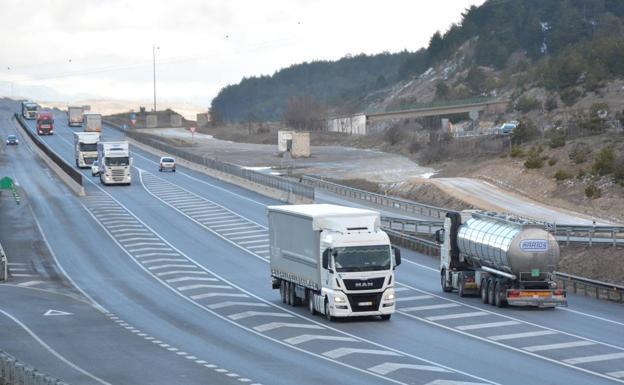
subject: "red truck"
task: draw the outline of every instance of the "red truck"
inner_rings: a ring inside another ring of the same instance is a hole
[[[38,135],[52,135],[54,132],[54,126],[53,128],[54,120],[54,114],[50,111],[42,111],[38,113],[37,117],[36,126]]]

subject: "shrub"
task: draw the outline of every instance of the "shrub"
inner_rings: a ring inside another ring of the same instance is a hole
[[[616,159],[614,150],[612,146],[607,146],[600,151],[597,156],[592,166],[592,171],[596,174],[602,176],[610,174],[615,172],[616,166]]]
[[[591,147],[587,143],[583,142],[579,142],[573,147],[569,154],[569,158],[576,164],[581,164],[588,160],[588,158],[591,153]]]
[[[414,153],[419,152],[417,151],[421,150],[422,146],[418,141],[412,141],[409,145],[409,152],[413,154]]]
[[[513,145],[510,152],[510,156],[513,158],[522,157],[524,156],[524,152],[522,148],[521,147],[517,145]]]
[[[558,107],[558,103],[556,98],[555,96],[551,96],[547,98],[547,99],[544,106],[546,110],[550,112]]]
[[[582,94],[583,93],[579,90],[575,88],[568,88],[560,93],[561,100],[563,101],[566,106],[571,106],[575,104]]]
[[[565,145],[566,141],[566,136],[564,131],[560,129],[553,129],[548,131],[547,135],[546,135],[548,139],[548,145],[552,148],[557,148],[562,147]]]
[[[518,125],[512,132],[511,139],[512,137],[512,143],[517,144],[523,143],[534,139],[539,136],[539,131],[530,119],[526,119],[521,121]]]
[[[577,173],[577,178],[580,179],[584,178],[586,175],[586,171],[583,169],[579,169]]]
[[[585,188],[585,194],[588,198],[592,199],[599,198],[601,195],[601,191],[599,187],[592,183]]]
[[[393,126],[389,128],[388,128],[385,133],[385,139],[389,144],[394,145],[398,143],[402,140],[404,136],[404,132],[397,126]]]
[[[256,132],[259,134],[265,134],[270,133],[270,128],[266,126],[262,125],[259,127],[258,127]]]
[[[516,109],[521,112],[523,113],[527,113],[533,110],[541,108],[541,104],[540,101],[534,98],[529,96],[524,95],[520,97],[516,103]]]
[[[537,169],[543,167],[544,162],[545,158],[541,156],[542,149],[541,146],[534,147],[533,146],[530,150],[527,155],[527,159],[524,163],[524,166],[528,169]]]
[[[553,166],[557,163],[558,159],[553,157],[554,158],[550,158],[548,161],[549,166]]]
[[[624,185],[624,155],[621,155],[615,163],[615,169],[613,173],[614,178],[616,182],[618,182],[623,185]]]
[[[569,173],[564,170],[559,170],[555,173],[554,178],[558,181],[562,181],[570,178],[571,176]]]

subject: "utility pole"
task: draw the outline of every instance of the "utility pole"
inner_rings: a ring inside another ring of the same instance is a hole
[[[158,48],[160,47],[153,45],[153,99],[154,97],[153,108],[154,112],[156,112],[157,105],[156,102],[156,72],[155,57],[155,53]]]

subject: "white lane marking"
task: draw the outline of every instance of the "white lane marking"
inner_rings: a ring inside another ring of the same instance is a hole
[[[29,263],[23,263],[11,262],[7,262],[8,266],[22,266],[29,265]]]
[[[624,322],[621,322],[594,315],[563,307],[561,307],[557,309],[570,312],[588,317],[610,323],[616,324],[622,326],[624,326]]]
[[[223,231],[221,230],[215,230],[218,229],[229,228],[237,226],[239,226],[242,224],[246,223],[246,221],[244,220],[236,220],[237,223],[232,224],[220,225],[215,226],[212,224],[205,224],[211,229],[217,231]]]
[[[433,381],[426,384],[424,385],[485,385],[484,383],[480,383],[470,382],[461,381],[447,380],[440,379]]]
[[[335,349],[321,353],[327,357],[334,359],[340,358],[348,355],[355,354],[383,355],[386,356],[402,356],[402,355],[393,351],[386,350],[372,349],[350,348],[343,347]]]
[[[418,296],[399,297],[396,298],[397,303],[398,302],[402,302],[416,300],[429,299],[433,298],[432,296],[428,295],[416,295]]]
[[[18,274],[17,273],[15,274],[11,274],[11,276],[16,277],[37,277],[37,275],[35,274],[20,274],[22,273]]]
[[[194,299],[199,299],[217,297],[232,297],[247,298],[250,296],[249,295],[242,293],[231,293],[221,292],[218,292],[214,293],[208,293],[195,296],[196,298],[190,297]]]
[[[135,254],[135,257],[140,258],[142,258],[150,256],[180,256],[180,254],[178,253],[172,252],[168,253],[158,252],[151,252],[149,253]]]
[[[209,305],[207,306],[211,309],[219,309],[234,306],[257,307],[269,307],[269,305],[259,302],[254,302],[234,301],[223,301],[225,302],[214,303],[216,304]]]
[[[222,293],[216,293],[212,292],[214,293],[205,293],[194,295],[189,296],[191,299],[196,300],[200,299],[209,298],[216,296],[221,296]],[[229,287],[225,286],[221,288],[228,289],[232,289],[232,287]],[[245,297],[242,295],[238,296],[236,297]],[[214,286],[218,286],[220,285],[216,285]],[[235,293],[233,294],[238,294],[236,293]]]
[[[187,262],[187,260],[186,259],[174,258],[155,258],[157,259],[142,260],[141,262],[145,264],[163,262]]]
[[[128,249],[129,252],[133,253],[143,251],[171,251],[171,249],[167,247],[142,247],[144,248],[132,249]]]
[[[590,341],[581,340],[577,341],[562,343],[548,344],[542,345],[538,345],[523,347],[522,349],[533,352],[550,350],[563,349],[582,346],[594,345],[596,344]]]
[[[172,271],[166,272],[156,273],[156,275],[160,277],[169,275],[182,274],[196,274],[205,275],[209,274],[203,271],[192,271],[178,270],[174,270],[176,271]]]
[[[126,225],[115,225],[111,226],[109,225],[105,225],[106,228],[111,229],[123,228],[123,229],[115,231],[113,231],[113,233],[118,232],[138,231],[140,230],[137,228],[142,228],[142,226],[138,224],[128,224]]]
[[[149,266],[148,269],[153,271],[155,270],[159,270],[173,268],[194,268],[197,266],[190,264],[164,264],[166,265]]]
[[[406,259],[403,260],[406,262],[415,265],[428,270],[433,271],[439,274],[440,273],[439,269],[437,269],[421,264],[410,260],[406,258]]]
[[[617,378],[624,378],[624,371],[617,371],[613,372],[605,373],[609,376]]]
[[[167,279],[166,282],[169,283],[173,283],[187,281],[210,281],[214,282],[218,281],[218,279],[211,277],[178,277],[180,278]]]
[[[456,326],[457,329],[460,330],[464,331],[469,330],[475,330],[487,328],[492,328],[505,326],[509,326],[521,324],[521,322],[515,321],[500,321],[498,322],[493,322],[487,323],[475,324]]]
[[[445,369],[436,366],[426,365],[419,365],[400,363],[387,362],[368,368],[368,370],[382,375],[386,375],[397,370],[402,369],[418,370],[427,371],[440,372],[444,372],[448,373],[449,371]]]
[[[165,246],[165,244],[161,242],[141,242],[129,244],[123,243],[127,241],[123,241],[119,240],[124,244],[125,247],[133,247],[149,245],[154,246]]]
[[[219,220],[221,221],[214,222],[210,219],[210,227],[214,228],[218,228],[229,227],[236,225],[237,227],[239,224],[246,223],[247,221],[241,218],[236,218],[238,219],[223,220]]]
[[[489,339],[496,341],[509,340],[514,339],[525,338],[548,335],[559,334],[555,331],[549,330],[541,330],[539,331],[527,332],[497,335],[486,337]]]
[[[358,342],[358,340],[354,338],[348,337],[328,335],[305,334],[285,339],[283,341],[293,345],[297,345],[303,343],[315,340],[340,341],[351,342]]]
[[[32,280],[33,281],[28,281],[17,284],[17,286],[25,287],[29,287],[43,283],[44,283],[44,281]]]
[[[258,249],[259,250],[263,250],[268,251],[269,249],[270,248],[266,245],[258,245],[254,246],[249,246],[246,248],[254,250]],[[260,251],[253,251],[257,253]]]
[[[409,291],[410,289],[406,287],[395,287],[395,292],[398,292]]]
[[[53,349],[24,324],[12,315],[4,310],[0,309],[0,313],[1,313],[10,319],[18,325],[46,350],[58,359],[70,367],[82,374],[92,379],[101,384],[106,385],[111,385],[110,383],[102,379],[83,369],[77,365],[70,361]]]
[[[50,309],[47,311],[42,315],[47,316],[59,316],[70,315],[74,315],[71,313],[62,311],[51,309]]]
[[[254,240],[238,242],[237,243],[244,246],[245,245],[251,244],[262,243],[267,246],[268,246],[267,240],[263,235],[263,239],[258,240]]]
[[[263,238],[263,240],[266,240],[268,238],[268,234],[264,233],[266,234],[250,235],[246,235],[234,237],[231,237],[229,238],[235,241],[242,240],[259,238]]]
[[[248,234],[263,233],[268,236],[268,235],[264,229],[259,229],[244,231],[231,231],[235,229],[231,229],[223,232],[224,235],[229,236],[236,235],[236,236],[244,234]],[[253,227],[246,227],[242,229],[253,229]]]
[[[176,288],[180,291],[185,291],[197,289],[201,288],[214,289],[231,289],[231,286],[227,285],[214,285],[198,284],[194,284],[196,285],[181,286]]]
[[[252,311],[247,311],[243,312],[237,313],[229,315],[227,317],[233,320],[239,320],[259,316],[284,317],[285,318],[294,318],[294,316],[290,314],[281,312],[272,312]]]
[[[580,357],[565,359],[563,361],[569,364],[575,365],[579,364],[595,362],[611,360],[624,358],[624,351],[619,353],[615,353],[596,355]]]
[[[408,312],[413,311],[430,310],[447,308],[458,307],[462,305],[451,303],[447,303],[445,304],[425,305],[421,306],[411,307],[401,308],[402,311],[406,311]]]
[[[140,237],[132,236],[129,238],[122,238],[121,236],[117,238],[123,243],[123,242],[140,241],[154,241],[158,240],[158,238],[150,237]],[[129,235],[124,235],[127,236]]]
[[[453,319],[468,318],[472,317],[487,316],[491,314],[484,312],[467,312],[465,313],[460,313],[445,315],[436,316],[424,317],[427,319],[431,321],[448,320]]]
[[[26,268],[21,268],[13,267],[9,267],[9,270],[12,271],[27,271],[30,269]]]
[[[269,331],[280,328],[291,328],[314,329],[325,329],[322,326],[314,324],[293,323],[275,322],[268,322],[270,323],[263,324],[253,327],[253,329],[259,332],[264,332]]]

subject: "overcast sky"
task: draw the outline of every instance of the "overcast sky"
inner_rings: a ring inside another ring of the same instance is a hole
[[[240,81],[244,77],[273,73],[280,68],[301,62],[322,59],[337,59],[347,54],[393,52],[405,49],[413,51],[427,45],[429,37],[437,30],[445,31],[452,23],[460,21],[462,12],[471,5],[481,5],[485,0],[373,0],[265,0],[261,1],[245,0],[157,0],[45,0],[30,2],[19,0],[1,0],[0,9],[0,94],[9,95],[11,82],[15,90],[38,92],[39,86],[49,87],[64,96],[80,94],[115,99],[150,99],[152,95],[152,46],[157,44],[156,61],[157,90],[159,98],[207,105],[223,86]]]

